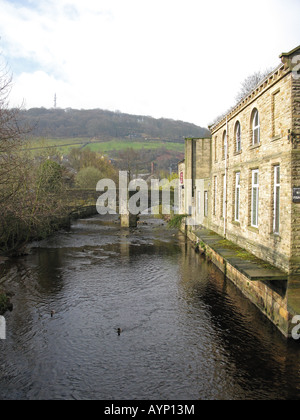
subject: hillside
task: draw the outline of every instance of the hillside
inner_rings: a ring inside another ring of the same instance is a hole
[[[157,140],[176,142],[183,143],[185,137],[200,137],[210,135],[208,130],[189,123],[167,119],[157,119],[150,117],[125,114],[118,112],[114,112],[97,109],[91,110],[59,109],[34,108],[27,110],[21,110],[20,115],[21,123],[33,128],[31,134],[36,137],[55,138],[94,138],[103,140],[120,139],[128,139],[144,141]]]

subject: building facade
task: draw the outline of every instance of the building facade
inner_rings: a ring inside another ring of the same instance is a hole
[[[282,54],[280,65],[226,115],[211,127],[211,138],[203,139],[186,139],[184,203],[181,213],[188,213],[187,223],[190,229],[197,229],[201,225],[215,232],[264,260],[290,274],[300,274],[300,51],[299,47],[290,52]]]

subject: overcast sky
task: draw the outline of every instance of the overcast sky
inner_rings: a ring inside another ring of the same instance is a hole
[[[39,107],[53,108],[55,92],[58,107],[85,109],[97,108],[122,111],[128,113],[184,120],[206,127],[213,119],[234,104],[234,99],[240,84],[247,76],[255,71],[277,66],[280,62],[278,54],[291,50],[300,44],[300,0],[253,0],[249,1],[233,0],[11,0],[0,0],[0,52],[13,74],[13,88],[9,102],[13,106],[24,103],[24,108]]]

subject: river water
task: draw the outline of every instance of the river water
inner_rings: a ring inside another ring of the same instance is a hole
[[[14,311],[5,315],[7,326],[7,339],[0,341],[0,399],[74,399],[128,400],[271,399],[300,399],[300,343],[286,341],[264,316],[232,285],[216,267],[196,254],[182,234],[166,229],[160,220],[145,219],[136,230],[121,230],[118,224],[105,221],[97,216],[90,219],[76,221],[69,232],[59,232],[49,239],[33,244],[29,255],[11,263],[0,266],[2,286],[13,293]],[[123,331],[118,336],[118,327]]]

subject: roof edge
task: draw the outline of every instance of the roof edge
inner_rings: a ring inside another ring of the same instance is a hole
[[[283,63],[280,63],[278,66],[263,79],[242,99],[235,105],[225,114],[215,123],[209,126],[210,131],[213,132],[216,127],[223,121],[226,121],[226,118],[240,106],[250,97],[254,94],[253,93],[257,91],[260,87],[261,86],[265,84],[268,79],[269,79],[275,74],[283,67]]]
[[[300,44],[299,46],[295,48],[289,52],[288,53],[284,53],[280,54],[279,58],[288,57],[291,55],[292,55],[297,51],[299,50],[300,53]]]

